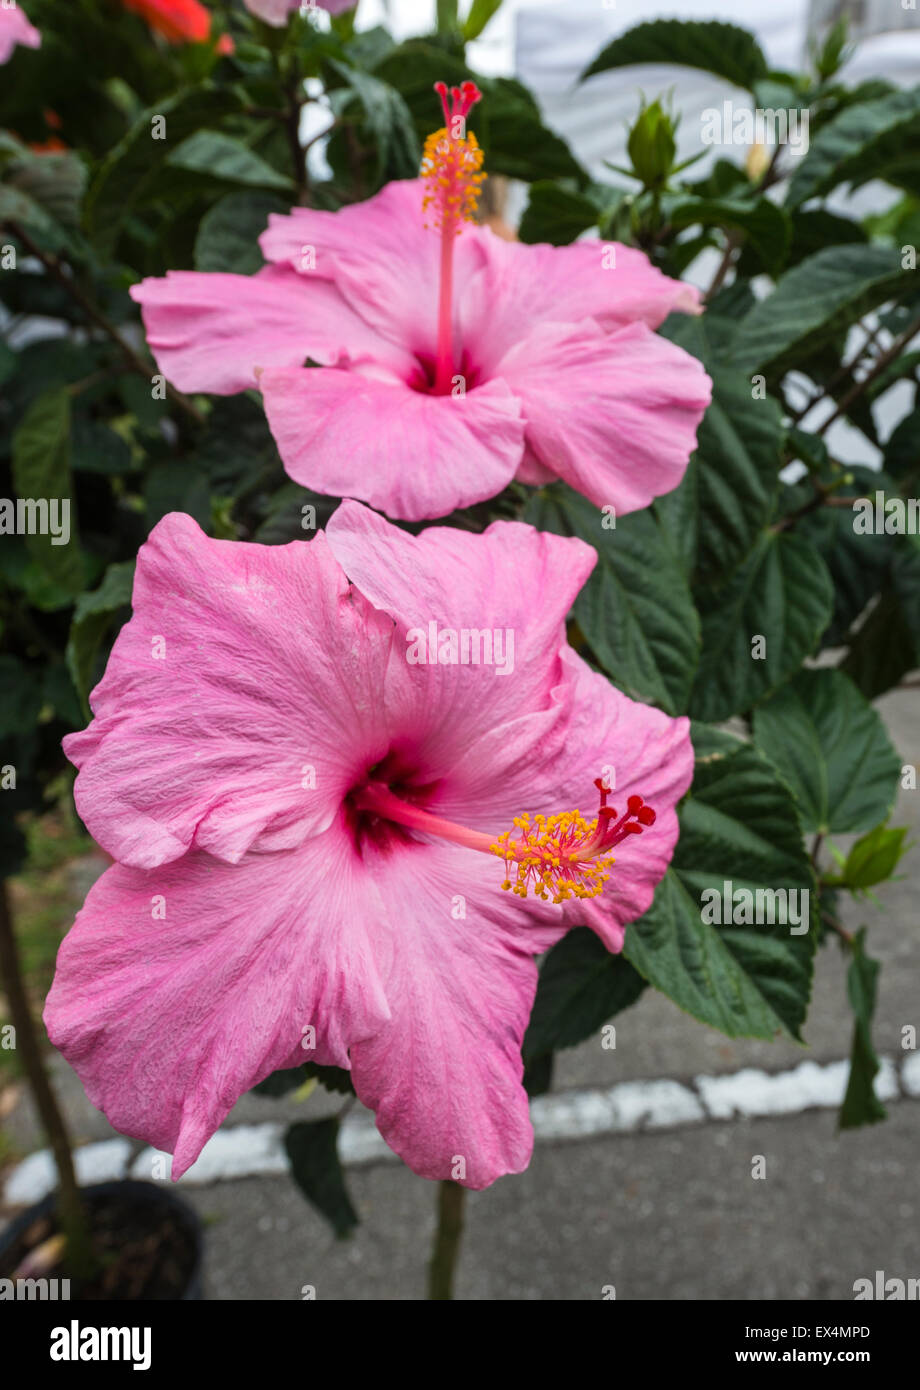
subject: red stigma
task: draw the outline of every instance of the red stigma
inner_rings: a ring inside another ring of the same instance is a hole
[[[458,117],[464,120],[473,106],[482,98],[482,94],[474,82],[467,80],[459,87],[454,86],[449,89],[443,81],[435,82],[434,89],[440,98],[444,115],[445,126],[450,136],[455,136],[451,125]],[[451,98],[448,105],[448,94]]]

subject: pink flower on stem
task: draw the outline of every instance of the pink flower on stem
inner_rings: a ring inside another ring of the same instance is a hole
[[[565,614],[596,560],[590,546],[501,521],[480,535],[435,527],[415,539],[357,503],[345,502],[315,540],[276,547],[211,540],[184,514],[170,514],[155,528],[138,558],[131,620],[121,632],[93,700],[93,723],[67,739],[80,815],[116,862],[94,886],[62,948],[44,1016],[49,1033],[117,1129],[174,1153],[173,1176],[184,1173],[242,1094],[273,1071],[308,1060],[345,1067],[388,1144],[425,1178],[454,1177],[462,1159],[465,1185],[478,1188],[526,1166],[533,1146],[520,1050],[538,979],[534,959],[573,925],[589,923],[612,951],[621,950],[626,924],[647,909],[678,838],[675,806],[693,775],[688,723],[628,699],[587,666],[565,642]],[[613,766],[619,816],[595,779]]]
[[[11,8],[0,3],[0,66],[9,61],[16,46],[22,46],[37,50],[41,45],[41,34],[28,20],[20,6],[15,3]]]
[[[281,27],[286,24],[290,15],[297,9],[319,8],[325,10],[332,15],[337,15],[355,7],[359,0],[244,0],[247,9],[254,15],[271,25]]]
[[[162,372],[184,392],[236,393],[258,385],[285,469],[294,480],[322,493],[360,498],[393,516],[414,520],[437,517],[496,495],[515,477],[534,484],[560,477],[592,500],[625,515],[676,487],[684,473],[712,387],[698,360],[652,332],[672,310],[699,311],[697,290],[660,274],[639,250],[593,240],[565,247],[511,243],[470,222],[481,177],[482,154],[465,118],[480,95],[471,82],[448,94],[442,85],[445,126],[426,141],[422,180],[393,181],[370,200],[333,213],[302,208],[271,217],[259,245],[270,264],[251,277],[222,273],[176,272],[135,285],[131,294],[141,304],[149,343]]]

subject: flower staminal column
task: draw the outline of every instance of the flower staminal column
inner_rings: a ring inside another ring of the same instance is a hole
[[[480,187],[486,176],[481,172],[483,155],[474,133],[466,131],[466,119],[471,109],[482,97],[474,82],[468,81],[448,92],[445,82],[434,85],[444,108],[445,127],[426,137],[421,173],[426,186],[423,208],[430,211],[441,238],[436,363],[433,393],[439,395],[447,394],[452,390],[454,371],[453,324],[453,275],[454,243],[465,221],[473,220]]]

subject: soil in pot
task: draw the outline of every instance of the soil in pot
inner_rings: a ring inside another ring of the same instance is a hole
[[[82,1283],[71,1280],[71,1298],[108,1301],[177,1300],[189,1297],[188,1288],[197,1275],[199,1253],[196,1229],[183,1209],[169,1200],[151,1200],[162,1195],[145,1183],[108,1184],[82,1190],[90,1224],[91,1244],[98,1263],[97,1275]],[[69,1278],[65,1256],[50,1265],[39,1256],[41,1267],[35,1268],[35,1257],[40,1248],[54,1253],[58,1227],[52,1198],[39,1206],[0,1254],[0,1278],[32,1277]]]

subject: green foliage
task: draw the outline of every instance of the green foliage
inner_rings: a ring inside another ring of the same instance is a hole
[[[800,670],[792,680],[754,711],[753,729],[756,745],[774,764],[795,795],[804,829],[824,834],[863,831],[873,825],[892,808],[901,763],[889,741],[881,719],[846,676],[835,669]]]
[[[338,1155],[338,1139],[339,1121],[334,1118],[295,1122],[288,1127],[284,1137],[285,1148],[290,1162],[292,1176],[305,1197],[329,1223],[339,1238],[347,1236],[359,1221],[347,1191]]]
[[[750,90],[757,81],[767,75],[767,63],[755,39],[743,29],[721,22],[683,22],[675,20],[657,20],[640,24],[607,45],[584,72],[583,79],[597,73],[641,63],[671,63],[701,69]]]
[[[779,1029],[799,1039],[810,996],[816,928],[806,915],[795,934],[782,920],[758,924],[725,922],[726,911],[703,913],[707,893],[723,900],[726,882],[735,890],[811,893],[814,882],[791,795],[763,758],[751,747],[721,734],[713,745],[706,730],[694,730],[697,761],[693,785],[680,811],[681,833],[672,863],[648,912],[627,929],[625,955],[642,976],[691,1015],[731,1036],[772,1038]],[[706,916],[721,917],[721,922],[707,921]]]
[[[887,1112],[875,1093],[874,1080],[881,1068],[871,1040],[871,1024],[875,1009],[879,963],[869,958],[865,951],[866,928],[862,927],[852,941],[852,956],[847,977],[847,991],[854,1018],[854,1028],[849,1079],[839,1118],[840,1129],[853,1128],[885,1119]]]

